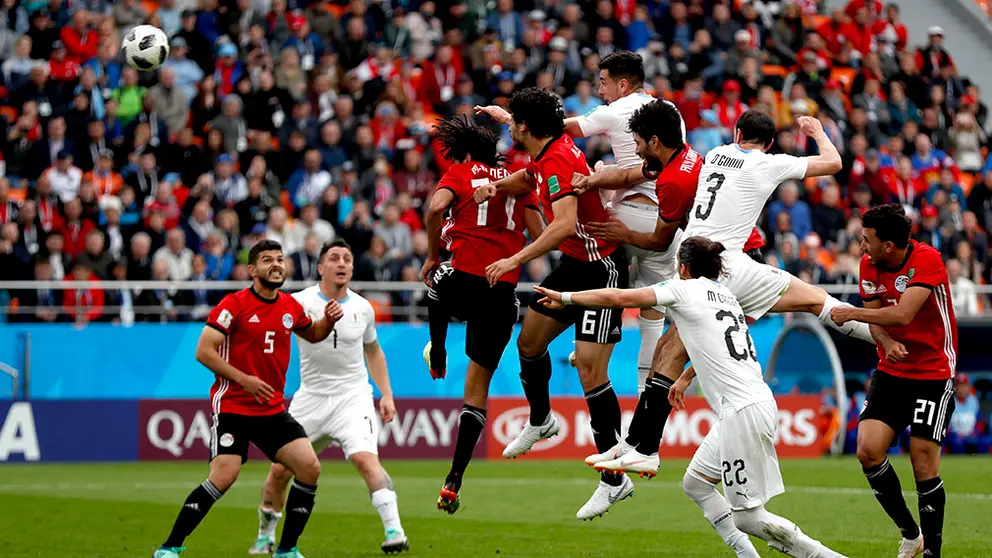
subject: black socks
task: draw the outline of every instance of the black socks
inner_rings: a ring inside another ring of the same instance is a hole
[[[617,443],[621,426],[621,411],[619,401],[611,383],[607,382],[585,393],[585,397],[590,415],[590,420],[597,449],[601,453],[607,451]],[[622,481],[622,476],[617,476],[605,472],[600,476],[604,482],[612,486],[618,486]]]
[[[532,358],[520,356],[520,375],[522,386],[530,407],[530,424],[534,426],[543,425],[551,411],[549,389],[549,383],[552,373],[552,367],[550,357],[546,349],[543,354]]]
[[[486,410],[465,404],[460,415],[456,444],[450,471],[445,482],[454,484],[456,493],[460,488],[464,473],[471,458],[485,425],[486,417]]]
[[[919,536],[920,530],[907,505],[902,493],[899,479],[887,458],[882,463],[876,466],[862,469],[878,502],[900,530],[904,539],[914,539]]]
[[[215,487],[213,483],[208,479],[190,493],[185,502],[164,545],[166,547],[181,547],[187,537],[191,534],[206,515],[216,500],[224,494]]]
[[[919,509],[920,525],[924,539],[924,557],[939,558],[942,544],[942,530],[946,497],[942,479],[938,476],[928,480],[916,482]]]

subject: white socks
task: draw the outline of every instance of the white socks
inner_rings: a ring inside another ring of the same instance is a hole
[[[279,521],[283,515],[279,512],[276,512],[268,508],[260,506],[258,509],[259,525],[258,536],[268,536],[275,540],[276,531]]]
[[[654,354],[658,341],[661,337],[664,331],[664,326],[665,322],[664,318],[657,320],[651,320],[643,317],[639,317],[640,347],[638,357],[638,396],[644,391],[645,386],[645,382],[649,375],[651,370]]]
[[[723,495],[717,490],[716,486],[700,478],[690,471],[686,471],[682,483],[683,489],[687,496],[699,506],[704,516],[711,524],[727,545],[735,551],[737,556],[741,558],[759,558],[759,555],[747,535],[738,529],[735,525],[730,507]]]
[[[820,542],[806,535],[794,524],[790,521],[767,511],[762,507],[733,512],[733,519],[735,524],[741,531],[765,540],[771,548],[797,558],[843,558],[843,556],[827,548]]]
[[[385,530],[393,529],[401,532],[403,531],[398,510],[397,497],[396,493],[391,489],[387,488],[383,488],[371,493],[372,502],[380,516]]]
[[[869,325],[864,323],[851,321],[839,327],[830,317],[830,313],[833,308],[839,306],[852,306],[838,300],[827,293],[821,312],[818,317],[819,321],[825,325],[838,331],[848,336],[854,337],[870,343],[874,345],[875,342],[870,332]]]

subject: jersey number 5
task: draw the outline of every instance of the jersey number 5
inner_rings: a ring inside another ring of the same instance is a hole
[[[264,339],[265,344],[265,348],[263,351],[264,354],[272,354],[274,351],[274,341],[275,331],[266,331]]]
[[[737,317],[732,313],[726,310],[720,310],[715,316],[717,320],[722,322],[726,318],[730,318],[731,324],[725,331],[725,342],[731,357],[738,361],[744,361],[750,358],[757,362],[757,358],[752,339],[748,331],[745,329],[745,334],[747,345],[744,350],[739,352],[735,346],[732,334],[740,330],[741,324],[747,325],[743,316]]]
[[[709,185],[706,190],[712,194],[712,195],[704,211],[701,204],[696,207],[695,218],[702,220],[707,220],[713,209],[717,193],[722,186],[725,180],[725,175],[717,173],[711,173],[706,179],[706,183],[709,184],[715,181],[715,184]]]
[[[508,196],[505,205],[505,209],[507,216],[507,230],[514,230],[515,226],[513,218],[513,212],[516,200],[515,196]],[[478,205],[477,220],[477,226],[487,226],[489,205],[490,199]],[[482,186],[488,185],[491,181],[487,178],[481,178],[477,179],[472,179],[471,184],[473,190]]]

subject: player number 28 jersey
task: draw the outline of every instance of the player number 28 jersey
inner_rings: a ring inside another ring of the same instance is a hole
[[[207,325],[223,333],[226,338],[220,349],[221,356],[232,366],[243,373],[260,378],[275,390],[275,396],[266,402],[260,403],[238,385],[218,375],[211,389],[212,413],[229,413],[245,415],[270,415],[285,411],[284,393],[287,370],[291,354],[291,338],[294,331],[304,330],[312,326],[312,320],[292,296],[279,291],[273,300],[263,299],[251,287],[225,296],[208,316]]]
[[[737,411],[751,404],[774,399],[772,392],[765,382],[743,312],[737,299],[727,287],[709,279],[699,278],[688,280],[677,279],[653,285],[658,305],[667,306],[668,312],[683,333],[686,350],[695,368],[700,385],[709,404],[718,414],[726,405]]]
[[[437,188],[450,190],[454,196],[449,216],[442,228],[442,239],[447,249],[453,253],[452,268],[485,278],[487,266],[501,259],[509,257],[521,250],[526,242],[524,218],[526,208],[538,209],[538,199],[536,193],[515,197],[502,192],[481,204],[476,203],[473,198],[474,190],[509,175],[507,169],[490,167],[481,163],[466,162],[454,165],[444,174]],[[518,268],[502,276],[501,280],[516,284],[521,270]]]
[[[701,236],[713,241],[721,242],[728,250],[742,251],[769,197],[782,182],[792,179],[801,180],[807,172],[807,159],[784,154],[771,155],[758,150],[743,150],[736,144],[727,144],[713,149],[707,154],[701,171],[692,209],[689,214],[689,223],[684,237]]]
[[[863,256],[860,266],[860,294],[865,301],[881,300],[884,306],[893,306],[898,304],[901,297],[909,287],[924,287],[932,292],[907,326],[892,326],[887,328],[890,336],[905,346],[909,356],[897,364],[886,360],[882,347],[878,349],[879,369],[890,374],[904,378],[938,380],[952,378],[956,366],[957,332],[956,320],[951,299],[947,271],[939,252],[930,246],[911,240],[905,260],[899,269],[887,269],[871,263],[867,255]]]
[[[368,372],[365,360],[364,346],[377,340],[373,307],[367,300],[349,289],[346,298],[338,301],[344,313],[343,317],[335,324],[331,333],[325,340],[315,343],[298,338],[300,358],[301,389],[313,394],[328,394],[343,393],[364,385],[368,386]],[[328,300],[321,291],[318,284],[292,295],[312,318],[322,316]]]

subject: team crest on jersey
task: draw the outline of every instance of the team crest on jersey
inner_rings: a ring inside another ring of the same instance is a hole
[[[907,275],[900,275],[895,279],[894,284],[896,290],[901,293],[906,291],[907,286],[910,279]]]
[[[234,437],[231,433],[226,433],[221,436],[219,440],[219,444],[223,447],[227,448],[232,446],[234,442]]]
[[[294,320],[291,314],[285,313],[282,317],[282,323],[286,329],[291,329],[294,323]]]
[[[548,180],[548,190],[550,195],[559,194],[560,188],[559,182],[557,176],[551,176]]]

